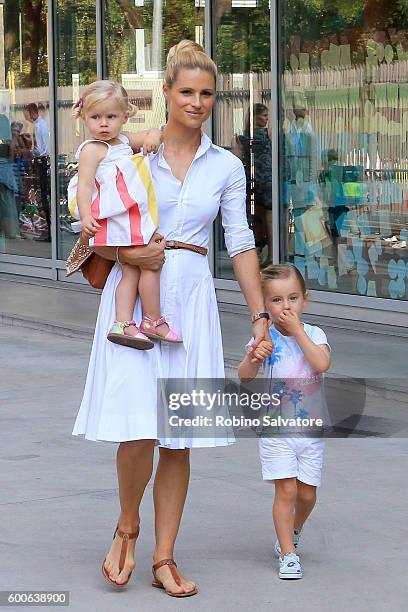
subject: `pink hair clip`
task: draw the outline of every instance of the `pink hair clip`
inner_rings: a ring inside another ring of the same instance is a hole
[[[83,97],[81,96],[78,100],[75,105],[75,108],[79,108],[81,111],[83,107]]]

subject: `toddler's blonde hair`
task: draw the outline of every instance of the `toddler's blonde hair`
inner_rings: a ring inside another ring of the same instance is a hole
[[[261,284],[264,291],[268,281],[282,278],[286,279],[291,277],[295,277],[299,285],[303,295],[305,296],[307,292],[305,281],[303,277],[298,268],[291,264],[287,263],[283,264],[271,264],[261,271]]]
[[[200,69],[213,75],[215,83],[217,75],[217,68],[214,62],[205,52],[199,44],[189,40],[184,39],[170,49],[167,56],[166,69],[164,79],[167,85],[171,88],[179,73],[183,69]]]
[[[120,106],[123,112],[127,112],[129,117],[131,117],[136,114],[138,109],[130,103],[127,92],[121,84],[112,80],[98,80],[85,87],[80,98],[73,107],[72,113],[74,118],[84,117],[86,113],[90,111],[92,107],[102,103],[111,98],[115,99]]]

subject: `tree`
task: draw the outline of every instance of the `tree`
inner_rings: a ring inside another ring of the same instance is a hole
[[[5,3],[4,25],[5,37],[5,55],[6,73],[13,71],[17,87],[36,87],[48,84],[48,71],[46,18],[47,6],[46,0],[20,0],[16,11],[16,1],[9,1]],[[20,42],[19,22],[20,14],[22,27],[22,39]],[[22,58],[20,58],[20,45],[22,49]]]

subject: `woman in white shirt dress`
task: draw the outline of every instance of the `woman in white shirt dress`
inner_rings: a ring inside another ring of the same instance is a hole
[[[120,264],[114,265],[102,295],[83,400],[72,433],[93,440],[118,442],[117,465],[121,511],[113,541],[102,567],[103,576],[113,586],[124,587],[134,567],[134,546],[139,530],[139,507],[145,488],[151,477],[154,447],[158,440],[160,456],[154,483],[156,542],[153,558],[154,586],[162,588],[171,596],[184,597],[198,593],[195,583],[183,577],[174,562],[173,552],[189,482],[189,449],[193,447],[228,445],[235,440],[228,431],[224,436],[171,438],[158,434],[156,414],[157,400],[157,378],[224,378],[222,341],[214,285],[206,256],[184,248],[170,248],[175,241],[207,249],[213,222],[221,208],[226,244],[236,275],[252,315],[264,312],[258,263],[252,233],[248,227],[245,208],[245,175],[241,161],[232,154],[217,146],[201,131],[202,124],[209,116],[215,101],[216,66],[199,45],[183,40],[169,51],[163,89],[168,105],[168,121],[163,133],[163,143],[157,153],[149,157],[159,212],[160,235],[155,235],[146,247],[99,248],[97,252],[105,257],[151,269],[161,269],[161,295],[162,311],[171,326],[184,339],[181,345],[157,344],[152,351],[138,351],[106,342],[106,334],[115,314],[115,289],[121,277]],[[256,343],[268,335],[267,320],[260,318],[252,325]],[[133,318],[140,322],[142,315],[138,302]]]

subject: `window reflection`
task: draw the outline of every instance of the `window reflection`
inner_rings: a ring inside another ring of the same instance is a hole
[[[407,12],[397,4],[380,5],[363,1],[347,8],[341,2],[331,10],[319,10],[311,3],[305,4],[295,0],[294,7],[281,2],[280,36],[282,60],[281,89],[282,115],[280,156],[281,172],[282,231],[286,256],[300,268],[311,288],[375,297],[407,299],[406,285],[408,256],[408,150],[407,145],[408,73]]]
[[[72,230],[71,223],[76,220],[71,217],[68,209],[67,190],[69,180],[77,169],[77,163],[75,159],[75,153],[80,143],[87,138],[81,121],[72,119],[72,106],[79,98],[84,87],[96,79],[96,9],[95,2],[91,0],[82,0],[80,4],[75,0],[57,0],[57,43],[58,47],[57,60],[57,105],[58,151],[57,175],[58,195],[57,206],[58,256],[61,260],[66,258],[78,236]]]
[[[247,112],[242,133],[237,135],[233,144],[232,151],[243,161],[247,182],[247,214],[249,223],[253,231],[261,265],[266,266],[272,262],[272,155],[271,132],[268,126],[269,118],[269,111],[267,105],[260,103],[255,103]]]
[[[215,111],[214,134],[215,143],[229,149],[242,160],[245,169],[247,188],[247,199],[246,203],[248,222],[254,233],[258,253],[261,265],[267,266],[272,257],[272,152],[270,123],[271,101],[270,50],[270,14],[268,2],[264,0],[231,0],[226,2],[216,2],[214,30],[216,54],[214,59],[218,67],[217,102]],[[231,262],[226,252],[220,217],[215,226],[215,264],[216,277],[234,279]]]
[[[204,3],[199,0],[168,0],[164,3],[160,0],[105,0],[106,22],[106,43],[107,73],[109,77],[122,83],[129,94],[132,103],[138,107],[139,111],[127,124],[127,129],[135,131],[163,125],[166,120],[164,97],[162,93],[163,75],[167,53],[172,46],[185,38],[204,44]]]
[[[0,3],[0,35],[2,39],[0,46],[0,252],[11,254],[39,257],[51,257],[50,232],[50,177],[48,104],[47,1],[38,0],[35,5],[26,1],[17,2],[6,0]]]

